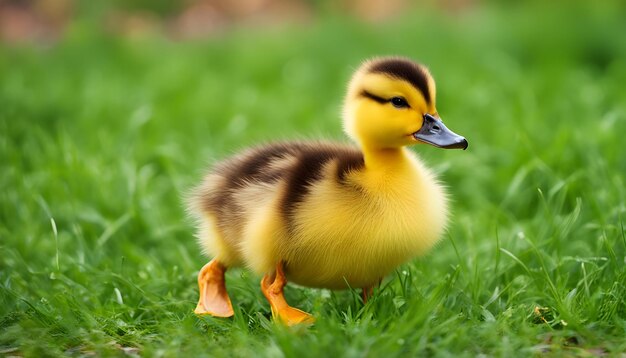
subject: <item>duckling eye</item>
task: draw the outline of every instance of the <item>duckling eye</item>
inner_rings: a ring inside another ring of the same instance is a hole
[[[399,108],[409,108],[409,105],[405,98],[401,97],[393,97],[390,101],[394,107]]]

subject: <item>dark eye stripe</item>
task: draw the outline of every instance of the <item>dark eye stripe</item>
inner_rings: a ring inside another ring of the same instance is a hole
[[[379,103],[383,104],[389,102],[389,100],[383,98],[370,93],[370,92],[364,90],[361,94],[363,96],[373,100]]]
[[[396,107],[397,108],[410,108],[410,106],[406,100],[402,97],[395,97],[388,99],[383,98],[373,94],[365,90],[363,90],[361,94],[362,96],[373,100],[381,104],[390,103]]]

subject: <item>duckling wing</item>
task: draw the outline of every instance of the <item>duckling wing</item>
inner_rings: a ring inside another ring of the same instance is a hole
[[[285,187],[282,200],[282,209],[285,215],[292,211],[308,192],[309,186],[317,181],[323,179],[323,168],[331,161],[337,161],[336,180],[340,182],[344,180],[347,173],[363,166],[363,156],[357,148],[346,145],[324,142],[279,142],[246,150],[217,164],[206,177],[202,185],[196,190],[190,206],[194,209],[219,215],[224,215],[237,212],[235,194],[239,193],[247,187],[254,185],[274,186],[279,182],[284,182]]]
[[[350,171],[363,167],[364,163],[362,154],[357,148],[346,145],[326,142],[279,142],[263,146],[248,149],[215,165],[191,198],[189,205],[191,213],[199,218],[201,230],[207,219],[211,221],[210,236],[220,236],[219,241],[229,248],[233,256],[238,256],[236,247],[240,247],[245,228],[252,216],[260,209],[272,211],[271,215],[282,217],[281,221],[288,226],[292,225],[293,214],[299,205],[306,197],[312,185],[322,180],[334,180],[342,183]],[[334,178],[329,178],[326,169],[333,162]],[[206,251],[212,252],[217,251],[207,247]],[[289,227],[285,227],[285,232],[290,232]],[[270,202],[278,204],[271,207]],[[206,236],[201,232],[199,236]]]

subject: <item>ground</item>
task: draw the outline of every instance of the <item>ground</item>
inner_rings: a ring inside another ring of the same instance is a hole
[[[576,2],[562,9],[531,3],[511,9],[485,5],[465,12],[415,11],[389,23],[374,25],[333,17],[323,18],[307,26],[288,25],[253,31],[243,28],[210,39],[176,42],[154,37],[125,39],[90,30],[87,23],[78,22],[56,46],[0,46],[0,355],[47,356],[119,355],[162,356],[460,356],[597,355],[624,356],[626,349],[626,202],[624,134],[626,130],[626,75],[625,8],[616,2],[602,2],[593,6]],[[235,319],[197,318],[192,312],[197,301],[196,273],[206,262],[195,241],[192,222],[184,215],[183,198],[212,162],[250,144],[279,139],[320,137],[343,140],[338,116],[347,79],[363,58],[389,54],[407,55],[428,65],[438,84],[438,110],[447,125],[470,140],[468,151],[445,151],[421,145],[413,149],[440,174],[453,199],[453,219],[443,241],[429,254],[399,268],[363,307],[357,291],[336,292],[288,286],[287,300],[318,317],[315,327],[293,330],[271,323],[269,308],[260,291],[259,278],[241,269],[228,272],[227,281],[236,312]]]

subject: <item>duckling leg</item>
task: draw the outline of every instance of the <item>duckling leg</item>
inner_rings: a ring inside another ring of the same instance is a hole
[[[274,318],[289,326],[300,324],[311,324],[315,321],[314,317],[296,308],[289,306],[285,299],[283,289],[287,282],[283,270],[283,263],[279,262],[274,273],[265,275],[262,280],[261,285],[262,291],[269,302],[271,307],[272,314]]]
[[[379,279],[377,284],[368,287],[364,287],[363,286],[361,295],[364,306],[365,305],[374,292],[374,287],[380,287],[381,281],[382,283],[382,279],[383,278]]]
[[[368,300],[373,294],[374,287],[372,286],[368,287],[366,287],[362,288],[362,292],[361,295],[364,306],[366,304]]]
[[[202,268],[198,276],[198,281],[200,296],[198,304],[194,312],[199,315],[211,315],[217,317],[232,317],[234,313],[231,302],[226,290],[225,283],[225,279],[224,275],[227,268],[215,258]]]

